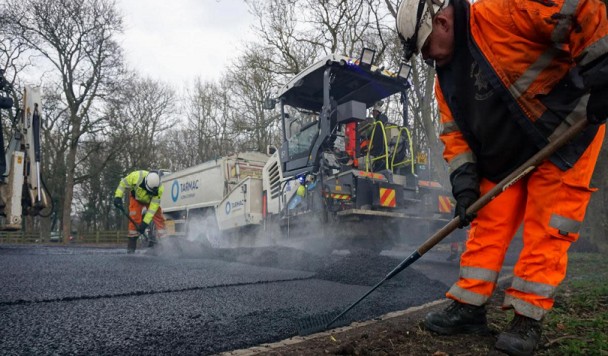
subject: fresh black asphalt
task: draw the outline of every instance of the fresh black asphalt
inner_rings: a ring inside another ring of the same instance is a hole
[[[364,294],[400,262],[400,258],[354,254],[323,256],[283,247],[273,247],[252,249],[198,250],[190,247],[157,255],[142,251],[128,256],[123,249],[102,249],[75,247],[0,246],[0,355],[128,355],[132,354],[159,355],[203,355],[243,348],[284,339],[298,334],[298,322],[326,315],[335,315]],[[449,282],[458,276],[457,264],[438,263],[435,268],[426,267],[424,274],[415,268],[409,268],[374,292],[340,321],[339,326],[355,320],[370,319],[386,313],[422,304],[443,297]]]

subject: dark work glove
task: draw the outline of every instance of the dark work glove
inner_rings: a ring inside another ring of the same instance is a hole
[[[452,193],[456,200],[455,215],[456,216],[460,217],[459,227],[462,228],[469,225],[472,220],[476,217],[476,214],[466,214],[466,210],[477,200],[480,195],[479,186],[479,178],[476,165],[477,164],[469,162],[462,165],[449,175],[452,186]]]
[[[455,217],[460,217],[460,221],[458,227],[463,228],[469,225],[471,222],[477,215],[476,213],[467,214],[466,211],[478,198],[478,194],[469,191],[465,191],[456,198]]]
[[[147,229],[148,225],[147,223],[143,222],[142,223],[138,225],[137,230],[140,234],[144,234],[146,229]]]
[[[116,208],[120,210],[123,210],[123,199],[118,197],[115,197],[113,203]]]
[[[603,88],[601,89],[597,89],[591,92],[587,106],[587,118],[590,123],[595,124],[600,124],[605,123],[608,116],[608,88]]]

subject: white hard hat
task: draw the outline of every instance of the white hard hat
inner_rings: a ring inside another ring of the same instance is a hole
[[[448,6],[450,0],[404,0],[401,4],[398,10],[396,23],[397,27],[397,31],[403,43],[405,52],[405,59],[409,60],[413,54],[418,54],[423,46],[426,40],[432,31],[432,19],[440,10]],[[429,4],[432,4],[431,11],[429,11]]]
[[[145,186],[148,191],[152,192],[156,190],[157,190],[160,185],[160,177],[158,173],[156,172],[151,172],[145,177],[144,182]]]
[[[373,106],[373,110],[379,111],[380,112],[382,111],[381,108],[383,105],[383,101],[379,101],[375,102]]]

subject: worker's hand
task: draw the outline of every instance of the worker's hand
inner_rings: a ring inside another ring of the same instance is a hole
[[[587,108],[587,118],[590,123],[595,124],[600,124],[605,123],[608,117],[608,88],[603,88],[592,91],[588,101]]]
[[[143,222],[137,226],[137,230],[140,234],[144,234],[148,226],[148,224],[144,222]]]
[[[124,209],[123,208],[123,199],[118,197],[115,197],[113,203],[116,208],[120,210]]]
[[[456,197],[455,217],[460,217],[459,228],[467,227],[471,222],[478,214],[474,213],[467,214],[466,210],[477,200],[478,196],[475,192],[466,191],[461,193],[458,197]]]
[[[477,200],[480,195],[479,183],[479,179],[476,164],[471,162],[463,164],[450,174],[450,181],[452,185],[452,193],[456,200],[455,217],[460,217],[459,228],[467,227],[476,216],[476,214],[466,214],[466,210]]]

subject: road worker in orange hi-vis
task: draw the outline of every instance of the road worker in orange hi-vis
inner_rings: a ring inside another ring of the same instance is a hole
[[[566,275],[567,250],[578,237],[592,190],[590,182],[605,134],[605,121],[608,114],[608,21],[605,4],[600,0],[562,0],[540,1],[516,0],[487,0],[470,3],[465,0],[403,0],[398,10],[396,27],[407,59],[420,52],[425,62],[436,67],[435,88],[442,126],[440,137],[445,146],[444,157],[448,163],[456,208],[462,227],[470,225],[470,233],[460,261],[460,277],[446,294],[453,302],[443,311],[429,313],[424,321],[427,329],[444,334],[487,332],[485,305],[494,291],[507,249],[519,226],[523,223],[523,248],[514,268],[511,285],[505,292],[503,309],[514,309],[514,316],[508,327],[498,337],[495,348],[513,355],[532,355],[541,337],[543,319],[553,306],[555,290]],[[590,123],[583,132],[477,212],[476,216],[465,213],[470,205],[570,126],[585,119]]]
[[[119,210],[123,211],[123,198],[128,190],[130,191],[129,208],[128,214],[129,218],[128,238],[127,253],[134,253],[136,249],[138,236],[145,233],[151,222],[154,221],[157,231],[157,236],[162,237],[165,233],[165,221],[160,204],[162,194],[164,189],[161,182],[159,173],[154,171],[138,170],[130,173],[120,181],[114,196],[114,204]],[[141,214],[145,208],[145,215]]]

